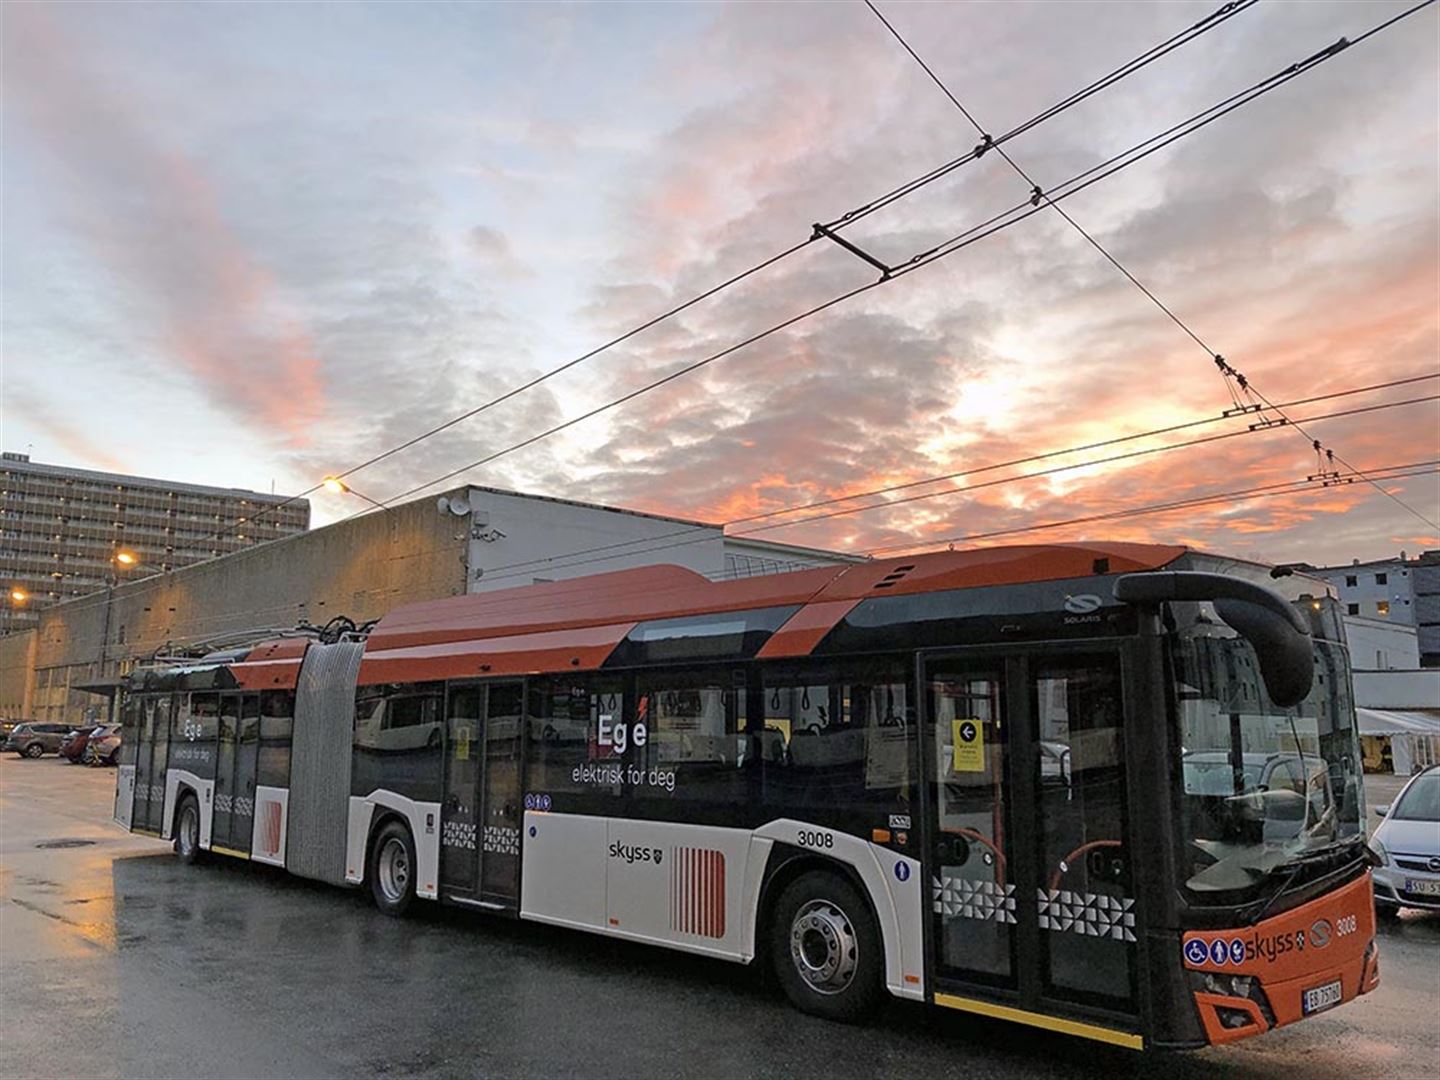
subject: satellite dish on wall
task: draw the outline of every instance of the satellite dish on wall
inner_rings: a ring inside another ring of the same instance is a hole
[[[457,517],[462,517],[471,513],[472,509],[466,496],[461,495],[450,498],[449,503],[450,512]]]
[[[442,496],[437,499],[436,504],[437,512],[442,514],[448,512],[450,509],[450,502],[446,497]]]

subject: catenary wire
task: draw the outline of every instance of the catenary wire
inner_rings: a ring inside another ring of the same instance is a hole
[[[1300,494],[1364,482],[1359,476],[1327,480],[1313,477],[1191,497],[1044,523],[871,548],[861,553],[871,557],[893,552],[915,552],[933,549],[938,546],[992,539],[1103,521],[1150,515],[1214,504]],[[1424,461],[1372,467],[1366,471],[1383,482],[1421,476],[1440,475],[1440,458]],[[230,631],[209,631],[204,635],[159,635],[137,639],[136,642],[184,645],[189,641],[202,641]],[[567,610],[574,602],[562,597],[552,597],[549,605],[528,605],[528,615]],[[295,605],[278,605],[273,607],[252,609],[229,616],[235,618],[277,611]],[[656,597],[689,592],[695,586],[687,585],[653,591],[649,595]],[[585,589],[583,581],[575,583],[577,589]],[[98,642],[99,637],[82,640]]]
[[[1242,403],[1232,380],[1233,370],[1214,349],[1071,215],[1048,195],[1002,146],[996,146],[999,155],[1031,187],[1035,197],[1054,210],[1120,273],[1211,358],[1220,365],[1232,400],[1238,407]],[[883,14],[872,0],[864,0],[868,8],[983,138],[985,134],[983,126]],[[1424,0],[1351,42],[1343,38],[1329,49],[1336,51],[1356,44],[1394,22],[1427,6],[1435,0]],[[1291,425],[1319,451],[1321,447],[1304,429],[1273,407],[1253,385],[1241,378],[1240,383]],[[1377,483],[1372,485],[1411,514],[1432,528],[1440,529],[1435,522]],[[1363,478],[1365,477],[1336,452],[1333,459]],[[1317,55],[1326,59],[1335,52],[1328,51]]]
[[[917,543],[890,545],[868,549],[864,553],[872,556],[892,552],[912,551],[937,545],[965,543],[1076,525],[1190,508],[1200,505],[1232,502],[1238,499],[1258,498],[1320,490],[1365,481],[1358,475],[1325,483],[1317,477],[1218,493],[1164,503],[1154,504],[1034,525],[933,539]],[[1366,471],[1383,481],[1440,474],[1440,468],[1421,468],[1417,466],[1436,464],[1432,461],[1393,466],[1373,467]]]
[[[902,491],[955,479],[1082,453],[1236,419],[1234,415],[1219,414],[1098,441],[997,462],[979,464],[971,468],[829,498],[736,517],[723,522],[700,523],[667,533],[597,546],[543,559],[524,560],[491,568],[490,573],[504,570],[557,568],[557,561],[664,540],[674,537],[706,534],[699,542],[710,539],[715,530]],[[1284,401],[1283,407],[1295,407],[1440,379],[1440,371]],[[129,583],[137,587],[126,598],[139,597],[170,584],[169,575],[158,574]],[[74,614],[105,603],[102,593],[66,602],[77,606],[68,610]],[[656,551],[677,544],[622,551],[610,559]],[[1266,430],[1272,425],[1254,424],[1234,434]],[[432,553],[435,549],[389,557],[390,561]],[[949,488],[933,494],[938,496],[961,493],[963,489]],[[294,606],[293,602],[259,610],[280,611]],[[1366,411],[1406,403],[1400,402],[1367,407]],[[559,563],[558,568],[585,564],[568,561]],[[1321,422],[1330,416],[1309,417],[1307,422]],[[880,503],[861,508],[867,510],[896,503]],[[1007,479],[1017,481],[1036,474],[1024,474]],[[602,558],[584,560],[588,563],[608,561]],[[386,589],[361,590],[367,594]]]
[[[845,292],[756,333],[735,344],[683,366],[658,379],[513,444],[382,500],[387,504],[403,499],[518,451],[659,388],[813,316],[931,264],[1045,209],[1029,199],[915,256],[895,272]],[[1339,54],[1343,50],[1333,44],[1149,139],[1066,181],[1058,194],[1050,194],[1053,202],[1068,198],[1274,90]],[[1436,0],[1424,0],[1421,4],[1361,35],[1351,47]]]
[[[983,154],[985,150],[1011,140],[1102,91],[1211,30],[1250,7],[1259,0],[1232,0],[1196,23],[1160,43],[994,139],[989,144],[939,165],[830,222],[827,228],[838,231],[940,179]],[[816,233],[687,300],[672,307],[596,347],[477,406],[459,414],[334,475],[342,480],[505,402],[597,356],[791,256],[820,238]],[[319,483],[266,509],[241,524],[255,524],[267,514],[320,490],[324,483]]]
[[[686,527],[656,536],[642,537],[636,540],[607,544],[541,560],[521,560],[515,563],[504,563],[486,570],[489,580],[507,580],[530,576],[542,569],[547,570],[565,569],[643,554],[651,554],[716,539],[716,531],[731,526],[802,511],[828,504],[868,497],[953,479],[962,475],[976,475],[1022,464],[1076,454],[1136,440],[1194,428],[1235,418],[1231,416],[1220,415],[1153,429],[1145,432],[1137,432],[1100,442],[1051,451],[1036,455],[983,465],[964,471],[930,477],[863,492],[859,492],[832,500],[823,500],[813,503],[784,507],[761,514],[751,514],[720,523],[702,524]],[[1289,407],[1365,393],[1440,377],[1440,372],[1429,376],[1416,376],[1360,387],[1293,400],[1283,404]],[[1030,472],[966,488],[947,488],[941,491],[930,492],[926,497],[937,498],[964,493],[976,487],[992,487],[1010,482],[1018,482],[1051,474],[1062,469],[1047,469],[1047,471]],[[1429,399],[1415,399],[1398,402],[1386,402],[1358,409],[1306,418],[1306,422],[1317,423],[1346,416],[1409,405]],[[135,599],[171,585],[170,575],[155,575],[133,583],[135,587],[124,599]],[[93,593],[87,598],[80,598],[67,602],[74,606],[68,611],[71,615],[104,605],[108,600],[103,593]],[[1272,430],[1274,425],[1251,425],[1237,431],[1224,433],[1223,438],[1232,435],[1248,435]],[[856,513],[901,504],[899,500],[853,507],[844,513]],[[295,608],[295,603],[281,603],[268,608],[254,609],[259,612],[277,612]],[[627,547],[631,550],[585,559],[577,559],[577,557],[612,550],[618,547]],[[1149,449],[1145,452],[1161,452],[1167,449],[1180,449],[1190,444],[1168,444]],[[1083,461],[1063,468],[1070,469],[1088,468],[1101,463],[1096,461]],[[388,585],[379,588],[359,590],[364,596],[391,590]],[[394,557],[417,557],[421,554],[432,553],[439,549],[429,549],[421,553],[410,553]],[[674,537],[692,537],[687,540],[676,540],[671,543],[657,543],[657,541],[676,539]],[[637,550],[633,544],[652,544]],[[216,619],[225,619],[231,616],[212,616]],[[516,573],[522,567],[528,567],[523,573]],[[734,533],[729,536],[744,536],[744,533]],[[801,520],[794,524],[802,524]],[[697,532],[704,536],[696,536]]]

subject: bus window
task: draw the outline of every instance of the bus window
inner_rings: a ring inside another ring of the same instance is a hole
[[[259,750],[256,785],[289,788],[290,762],[295,697],[292,691],[264,691],[260,696]]]
[[[587,792],[615,797],[623,793],[623,777],[617,769],[622,756],[615,743],[615,726],[627,722],[623,681],[613,676],[575,676],[560,678],[531,680],[526,722],[529,742],[528,788],[549,794]]]
[[[360,687],[356,703],[352,795],[367,796],[375,790],[386,789],[419,801],[441,801],[443,761],[443,682],[410,683]]]
[[[757,755],[762,761],[764,801],[773,806],[892,807],[910,802],[914,775],[913,705],[905,676],[878,672],[879,678],[845,680],[775,672],[766,674],[763,690],[765,714]]]
[[[673,797],[690,800],[731,803],[745,800],[747,782],[741,770],[749,761],[746,713],[746,691],[743,681],[736,687],[726,672],[721,674],[730,686],[713,676],[657,676],[644,679],[639,683],[635,723],[627,737],[635,745],[631,758],[640,772],[630,774],[633,795],[640,797]]]

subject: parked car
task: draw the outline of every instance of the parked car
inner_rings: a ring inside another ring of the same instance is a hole
[[[113,766],[118,764],[118,759],[122,738],[120,725],[103,725],[91,734],[85,751],[84,762],[91,765]]]
[[[15,727],[0,750],[13,751],[29,758],[38,758],[47,752],[57,753],[72,729],[69,725],[48,723],[23,723]]]
[[[1377,915],[1394,917],[1402,906],[1440,912],[1440,765],[1432,765],[1412,777],[1392,805],[1375,807],[1375,813],[1384,819],[1370,839],[1370,846],[1378,864],[1372,873]]]
[[[21,724],[31,722],[15,718],[0,718],[0,744],[7,740],[15,728]]]
[[[90,739],[100,727],[91,725],[73,729],[69,731],[59,750],[60,755],[73,764],[77,764],[82,761]]]

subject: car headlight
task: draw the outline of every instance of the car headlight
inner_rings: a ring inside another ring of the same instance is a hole
[[[1369,846],[1372,854],[1375,860],[1375,864],[1382,867],[1388,865],[1389,861],[1388,852],[1384,846],[1377,837],[1371,837],[1369,841]]]

